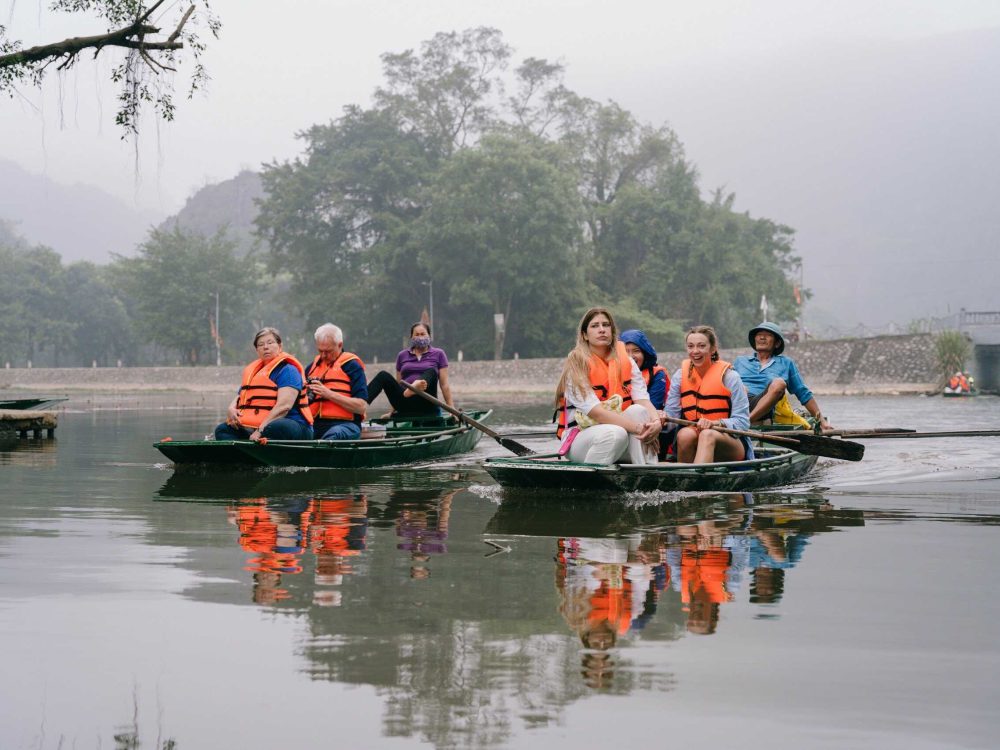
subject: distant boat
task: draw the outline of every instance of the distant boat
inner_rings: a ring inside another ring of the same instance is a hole
[[[943,390],[942,395],[946,397],[972,397],[978,395],[978,390],[975,386],[974,380],[969,374],[959,371],[949,379]]]
[[[973,388],[969,390],[951,390],[947,387],[942,391],[942,396],[955,398],[974,397],[979,395],[978,389]]]
[[[0,400],[0,410],[13,410],[18,411],[42,409],[54,404],[69,400],[67,397],[58,397],[56,398],[40,398],[18,399]]]

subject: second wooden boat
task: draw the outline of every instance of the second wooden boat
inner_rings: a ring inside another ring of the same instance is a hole
[[[385,427],[384,436],[356,440],[312,441],[269,440],[265,444],[246,441],[217,441],[213,440],[177,441],[167,438],[153,445],[176,465],[199,465],[263,467],[310,467],[344,469],[360,469],[436,460],[473,450],[481,436],[480,432],[452,417],[419,420],[373,420]],[[493,410],[469,411],[469,416],[481,422],[488,420]]]
[[[803,477],[815,466],[818,457],[780,448],[762,447],[754,449],[758,457],[745,461],[696,464],[662,463],[650,465],[625,464],[603,465],[569,462],[553,454],[526,458],[490,458],[483,462],[484,469],[503,487],[593,491],[603,492],[662,491],[682,491],[741,492],[788,485]]]

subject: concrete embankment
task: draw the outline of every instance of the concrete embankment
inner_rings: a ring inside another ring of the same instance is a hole
[[[808,385],[817,395],[920,393],[934,390],[939,385],[933,335],[927,334],[909,335],[807,342],[788,346],[786,353],[795,359]],[[204,367],[50,368],[22,368],[0,369],[0,389],[43,391],[49,394],[76,391],[126,392],[173,391],[234,392],[238,384],[242,367],[238,366]],[[540,358],[493,361],[452,361],[449,372],[455,394],[522,394],[535,397],[552,393],[561,369],[563,358]],[[675,352],[661,355],[660,360],[672,374],[685,355]],[[730,360],[750,350],[744,349],[722,350],[722,358]],[[370,378],[379,370],[392,368],[383,364],[367,366]]]

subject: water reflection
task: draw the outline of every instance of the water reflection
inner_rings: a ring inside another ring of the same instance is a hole
[[[250,556],[244,569],[253,573],[253,601],[258,604],[273,605],[290,598],[288,589],[282,587],[282,577],[303,573],[303,557],[308,553],[314,557],[314,581],[313,604],[320,606],[338,606],[343,601],[337,588],[346,576],[354,572],[349,560],[364,550],[367,525],[367,499],[363,494],[351,497],[316,497],[269,500],[264,498],[231,506],[227,511],[229,521],[239,529],[239,544]]]
[[[448,525],[451,513],[453,499],[460,489],[456,488],[450,490],[399,488],[390,492],[379,519],[383,525],[391,521],[398,540],[396,548],[409,553],[411,562],[409,574],[412,579],[424,579],[430,576],[430,560],[432,555],[441,555],[447,552]]]
[[[614,502],[567,502],[552,498],[496,503],[470,492],[470,473],[409,471],[357,483],[338,473],[306,472],[226,478],[174,474],[159,491],[158,499],[226,501],[221,513],[236,531],[229,543],[241,552],[242,580],[223,591],[218,582],[234,576],[206,570],[211,583],[189,595],[232,602],[232,591],[242,591],[242,602],[287,614],[301,623],[302,633],[288,647],[310,680],[375,686],[383,704],[383,731],[390,736],[422,736],[437,746],[503,746],[522,727],[560,724],[568,707],[594,694],[668,693],[676,687],[670,650],[686,637],[718,637],[728,625],[725,608],[750,608],[749,617],[776,618],[793,569],[807,561],[809,542],[816,534],[864,522],[861,512],[834,509],[821,495],[688,495]],[[498,555],[485,542],[509,551]]]
[[[56,438],[18,438],[14,432],[13,436],[6,433],[0,433],[0,466],[15,466],[35,468],[50,468],[56,465],[58,443]]]
[[[837,510],[822,498],[738,495],[711,498],[686,498],[660,504],[611,504],[562,507],[551,503],[505,503],[487,525],[490,533],[555,536],[555,587],[559,594],[559,612],[581,644],[580,673],[587,688],[606,689],[614,686],[616,666],[629,642],[643,638],[648,625],[658,617],[673,626],[660,636],[672,640],[687,634],[705,636],[718,632],[721,608],[744,596],[757,608],[756,617],[775,617],[784,591],[786,572],[799,564],[812,535],[842,526],[863,526],[863,512]],[[581,527],[588,528],[588,535],[559,536],[560,530]]]

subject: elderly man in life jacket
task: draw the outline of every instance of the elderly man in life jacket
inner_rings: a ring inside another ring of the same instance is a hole
[[[361,435],[361,423],[366,411],[368,393],[367,380],[363,363],[357,355],[344,351],[342,330],[330,322],[320,326],[315,333],[317,355],[305,371],[305,390],[314,422],[314,432],[317,439],[328,440],[342,440],[359,439]]]
[[[755,354],[736,357],[732,366],[740,376],[747,390],[749,399],[751,424],[758,424],[771,417],[775,406],[785,395],[787,391],[792,393],[824,430],[832,429],[828,420],[824,417],[814,396],[804,382],[794,361],[783,354],[785,344],[780,327],[772,323],[764,322],[749,331],[748,338]]]

